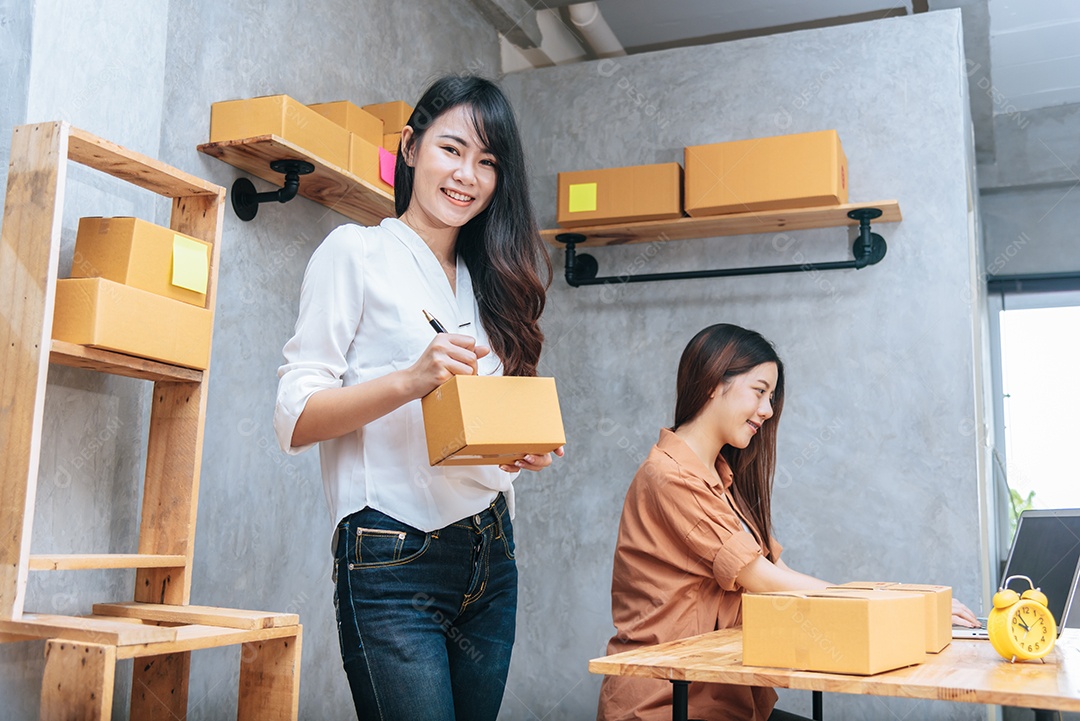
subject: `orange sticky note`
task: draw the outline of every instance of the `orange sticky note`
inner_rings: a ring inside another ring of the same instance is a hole
[[[384,148],[379,147],[379,157],[380,179],[392,186],[394,185],[396,156]]]
[[[597,210],[597,183],[581,183],[569,185],[569,212],[585,212]]]

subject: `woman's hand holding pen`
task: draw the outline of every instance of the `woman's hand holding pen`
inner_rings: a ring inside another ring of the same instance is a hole
[[[490,353],[490,349],[486,346],[477,344],[471,336],[459,334],[437,333],[419,359],[408,369],[414,379],[415,397],[421,397],[456,375],[471,375],[477,373],[477,361]]]

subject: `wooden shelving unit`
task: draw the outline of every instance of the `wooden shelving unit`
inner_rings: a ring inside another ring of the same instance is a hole
[[[283,175],[270,169],[270,163],[275,160],[304,160],[316,166],[314,172],[300,177],[299,195],[319,203],[363,225],[375,225],[385,218],[395,216],[393,196],[343,169],[312,154],[300,147],[275,135],[264,135],[250,138],[202,144],[197,147],[198,151],[216,158],[280,187],[283,181]]]
[[[239,719],[297,719],[301,630],[297,615],[189,606],[200,468],[209,373],[51,339],[67,164],[74,161],[172,199],[171,228],[212,243],[206,308],[215,309],[225,189],[60,122],[17,127],[13,133],[0,250],[0,303],[7,321],[0,325],[0,448],[0,624],[0,643],[47,638],[40,718],[108,720],[111,715],[115,661],[126,658],[147,658],[134,666],[131,719],[186,718],[188,674],[191,650],[241,644],[255,652],[241,654]],[[151,381],[153,385],[138,552],[93,554],[30,554],[30,543],[39,464],[46,379],[50,362]],[[133,603],[96,604],[91,616],[75,617],[23,612],[29,570],[137,569]]]
[[[564,233],[576,233],[586,236],[586,241],[577,244],[578,248],[618,245],[632,243],[729,236],[857,225],[859,221],[848,218],[847,213],[856,209],[872,207],[881,209],[883,213],[874,223],[900,222],[902,218],[898,201],[887,200],[781,211],[765,211],[669,220],[542,230],[540,235],[553,246],[562,247],[555,237]]]

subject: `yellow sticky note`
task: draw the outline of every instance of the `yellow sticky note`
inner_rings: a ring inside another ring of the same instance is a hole
[[[180,235],[174,235],[173,250],[172,285],[205,294],[208,286],[209,264],[208,247],[202,244]]]
[[[569,185],[569,212],[584,212],[597,210],[597,183],[581,183]]]

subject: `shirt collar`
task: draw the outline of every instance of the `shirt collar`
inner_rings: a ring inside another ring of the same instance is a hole
[[[379,226],[388,231],[408,248],[429,278],[429,285],[443,296],[443,300],[457,315],[456,328],[447,327],[451,333],[462,332],[475,336],[476,330],[460,324],[474,322],[475,309],[475,300],[471,277],[464,259],[458,253],[456,259],[456,293],[451,289],[441,265],[435,255],[425,242],[413,229],[398,218],[389,217],[382,220]]]
[[[669,429],[663,428],[656,446],[662,451],[668,455],[682,467],[711,486],[717,486],[717,481],[707,469],[704,463],[686,443],[675,433]],[[722,456],[718,456],[715,467],[724,489],[730,488],[733,481],[733,473],[728,463]]]

